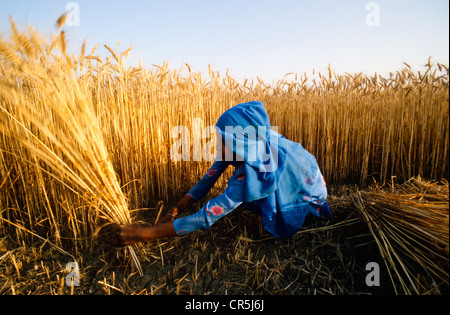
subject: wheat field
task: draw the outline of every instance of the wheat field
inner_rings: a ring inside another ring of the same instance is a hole
[[[196,136],[194,122],[200,121],[202,129],[213,124],[225,110],[239,103],[255,100],[264,102],[273,126],[287,138],[300,143],[316,157],[328,184],[336,185],[354,183],[363,186],[376,181],[381,182],[394,177],[400,181],[416,176],[437,180],[448,178],[449,166],[449,81],[448,66],[428,60],[423,69],[415,70],[405,63],[403,69],[387,76],[358,74],[338,74],[329,69],[328,73],[288,74],[278,81],[268,84],[259,79],[239,82],[229,75],[210,70],[208,74],[194,72],[187,63],[182,69],[171,69],[167,63],[149,68],[125,65],[129,51],[116,52],[108,46],[98,47],[109,51],[110,57],[101,58],[96,49],[88,53],[83,43],[79,54],[68,54],[66,34],[61,28],[49,40],[31,27],[20,31],[11,19],[10,36],[0,38],[0,235],[9,235],[19,243],[31,244],[39,235],[59,248],[87,248],[91,243],[91,237],[104,225],[112,222],[131,223],[142,209],[155,209],[158,201],[169,207],[201,178],[211,164],[207,161],[173,161],[169,152],[176,139],[171,136],[171,129],[177,126],[186,126],[191,132],[191,146]],[[140,248],[136,247],[130,253],[139,256]],[[217,186],[225,184],[226,177]]]

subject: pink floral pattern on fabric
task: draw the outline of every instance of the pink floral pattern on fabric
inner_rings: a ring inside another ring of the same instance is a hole
[[[242,174],[238,176],[237,179],[237,180],[241,181],[245,179],[246,178],[246,174]]]
[[[184,196],[191,198],[193,198],[191,193],[188,193]]]
[[[311,177],[306,177],[305,182],[306,184],[311,185],[313,184],[313,179],[312,181]]]
[[[322,187],[326,187],[326,182],[324,177],[322,177]]]
[[[223,208],[219,206],[213,206],[211,209],[211,213],[214,215],[218,216],[224,213]]]
[[[214,176],[217,172],[218,171],[214,169],[210,169],[207,173],[208,176],[210,177]]]

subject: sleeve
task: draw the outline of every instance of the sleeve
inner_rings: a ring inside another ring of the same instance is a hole
[[[200,181],[198,181],[196,185],[189,191],[187,195],[196,201],[200,200],[203,197],[208,193],[229,165],[229,163],[221,161],[215,161],[211,167]]]
[[[174,220],[174,225],[176,233],[181,236],[194,231],[206,229],[213,225],[218,220],[228,214],[244,202],[245,176],[245,170],[242,168],[234,172],[236,173],[228,180],[228,185],[224,193],[217,197],[207,202],[207,204],[199,211],[189,216]]]

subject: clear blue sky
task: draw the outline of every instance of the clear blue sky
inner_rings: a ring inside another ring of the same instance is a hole
[[[325,73],[329,63],[337,73],[351,72],[379,73],[385,74],[402,68],[404,61],[420,70],[430,56],[434,62],[449,63],[449,0],[443,0],[319,0],[313,1],[287,0],[78,0],[79,12],[79,26],[65,26],[72,50],[79,52],[82,43],[86,38],[89,50],[99,43],[98,54],[108,54],[101,44],[109,45],[119,52],[133,46],[129,64],[137,64],[140,56],[144,65],[161,64],[168,59],[172,68],[178,68],[188,62],[194,71],[208,72],[208,65],[222,73],[229,69],[231,75],[238,79],[259,77],[268,82],[281,78],[287,73],[312,73],[313,69]],[[9,30],[9,14],[21,25],[32,24],[44,34],[50,34],[55,31],[55,21],[65,11],[67,0],[0,0],[0,34],[6,35]],[[368,26],[366,22],[367,15],[377,13],[372,10],[366,11],[366,4],[373,1],[379,6],[379,26]]]

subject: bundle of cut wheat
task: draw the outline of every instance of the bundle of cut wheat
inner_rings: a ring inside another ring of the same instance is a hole
[[[126,201],[111,163],[94,104],[86,85],[77,77],[78,63],[77,58],[68,56],[66,52],[66,43],[64,30],[48,44],[30,28],[28,34],[19,31],[11,19],[12,34],[9,41],[0,40],[0,78],[0,133],[3,137],[1,151],[2,163],[11,165],[10,169],[23,183],[18,193],[17,214],[7,218],[0,216],[0,220],[16,226],[27,225],[24,229],[34,231],[42,224],[52,231],[54,244],[59,244],[62,233],[71,231],[70,237],[86,236],[86,227],[91,226],[91,232],[100,219],[121,224],[131,223],[131,218]],[[28,220],[21,220],[20,207],[28,209]],[[139,263],[134,249],[129,249],[139,269]],[[21,200],[22,193],[26,197]]]
[[[440,183],[425,181],[419,177],[411,179],[402,185],[391,184],[391,188],[383,189],[377,187],[370,191],[359,191],[353,195],[354,202],[361,216],[368,226],[377,244],[391,277],[396,293],[413,294],[420,294],[435,293],[441,285],[448,285],[449,277],[448,271],[449,265],[449,195],[448,182],[444,181]]]

